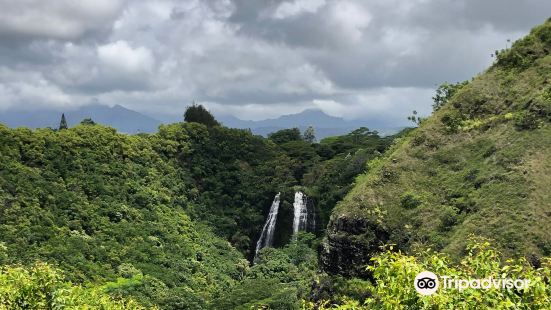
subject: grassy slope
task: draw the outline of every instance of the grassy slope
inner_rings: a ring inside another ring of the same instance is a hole
[[[369,173],[358,178],[354,188],[335,210],[328,228],[328,237],[325,243],[326,256],[338,257],[342,246],[365,252],[355,262],[367,262],[370,255],[378,245],[386,242],[395,243],[405,250],[424,245],[441,249],[457,257],[462,254],[467,235],[474,234],[495,239],[499,248],[507,255],[549,255],[551,251],[551,235],[548,230],[551,222],[551,200],[548,189],[551,184],[551,129],[549,122],[551,107],[551,89],[549,85],[551,78],[551,21],[534,29],[530,35],[514,44],[511,50],[502,52],[496,64],[483,74],[477,77],[454,96],[447,105],[421,124],[418,129],[399,141],[385,157],[371,163]],[[538,128],[519,129],[519,125],[525,124],[534,119]],[[349,227],[358,221],[363,222],[354,229]]]

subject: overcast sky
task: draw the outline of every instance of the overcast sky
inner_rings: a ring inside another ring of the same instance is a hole
[[[155,115],[180,115],[192,100],[205,104],[213,113],[231,114],[243,119],[263,119],[316,107],[331,115],[349,118],[385,118],[390,123],[402,122],[413,108],[426,114],[430,111],[431,97],[436,86],[445,81],[453,82],[467,79],[484,70],[492,61],[490,55],[494,50],[507,47],[507,39],[517,39],[551,15],[551,1],[547,0],[379,0],[199,0],[0,0],[0,111],[11,108],[71,107],[97,102],[111,105],[120,104],[135,110]]]

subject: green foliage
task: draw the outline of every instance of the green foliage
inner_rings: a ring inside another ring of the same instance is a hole
[[[0,242],[0,266],[6,264],[8,260],[8,251],[6,246],[4,242]]]
[[[76,282],[102,282],[113,281],[119,276],[144,275],[144,281],[118,291],[124,296],[132,295],[145,304],[156,304],[167,309],[176,308],[190,300],[200,300],[203,306],[238,279],[240,254],[202,225],[192,222],[184,209],[192,209],[191,195],[194,184],[189,172],[174,161],[164,158],[165,152],[189,152],[189,142],[173,143],[169,140],[159,143],[161,136],[130,136],[118,134],[112,129],[101,126],[81,126],[61,131],[17,129],[12,131],[0,125],[0,240],[6,246],[1,252],[6,253],[5,263],[33,264],[37,259],[54,263],[67,273],[68,280]],[[176,138],[185,138],[182,134],[174,133]],[[161,134],[168,134],[164,128]]]
[[[421,205],[422,204],[422,200],[420,196],[412,192],[406,192],[401,196],[400,203],[401,206],[406,209],[413,209]]]
[[[184,114],[184,120],[187,122],[193,122],[203,124],[209,127],[219,126],[220,125],[216,120],[212,114],[202,105],[193,103],[193,105],[187,108]]]
[[[460,211],[457,207],[444,206],[443,209],[441,216],[440,214],[441,227],[440,225],[441,230],[446,231],[451,229],[454,225],[458,224],[459,220],[459,215]]]
[[[299,128],[293,128],[289,129],[283,129],[275,132],[268,135],[268,139],[272,140],[275,143],[280,145],[286,143],[293,141],[301,141],[302,139],[301,133]]]
[[[96,123],[90,118],[86,118],[82,120],[80,124],[83,125],[96,125]]]
[[[319,224],[318,227],[324,229],[329,220],[330,214],[333,209],[336,205],[350,190],[353,186],[354,181],[357,176],[367,171],[367,162],[386,150],[390,145],[394,138],[399,135],[382,138],[377,133],[366,128],[362,127],[343,136],[333,137],[323,139],[319,145],[315,146],[319,158],[304,175],[302,179],[303,185],[307,186],[307,193],[314,202],[318,216],[317,220]]]
[[[111,309],[116,310],[137,309],[147,309],[130,299],[112,298],[99,288],[87,288],[80,286],[75,286],[63,281],[62,275],[48,264],[38,263],[28,268],[13,266],[5,266],[0,268],[0,309],[12,310],[21,309]]]
[[[503,262],[500,254],[490,247],[490,242],[471,239],[465,257],[457,264],[452,263],[449,257],[443,254],[433,252],[429,250],[421,253],[416,257],[393,251],[392,247],[388,250],[373,258],[372,263],[368,268],[373,276],[373,282],[360,282],[360,289],[369,297],[359,300],[344,296],[337,302],[341,305],[332,305],[326,302],[320,302],[318,309],[472,309],[547,309],[551,303],[551,286],[548,281],[551,274],[551,258],[543,258],[540,267],[532,267],[525,259],[510,259]],[[435,294],[428,296],[422,296],[415,291],[413,283],[418,272],[429,270],[440,276],[447,276],[464,279],[502,278],[521,279],[529,280],[529,286],[520,291],[515,289],[496,289],[482,290],[469,288],[464,290],[450,289],[443,289],[442,283]],[[314,309],[314,303],[305,303],[305,309]]]
[[[538,117],[531,112],[529,111],[522,111],[518,113],[517,113],[514,118],[514,123],[516,127],[520,130],[531,130],[535,129],[539,127],[541,122],[540,121]]]
[[[538,59],[548,55],[551,45],[550,35],[551,31],[551,22],[548,20],[542,25],[535,27],[530,34],[519,40],[513,43],[511,49],[505,50],[498,53],[496,65],[508,70],[521,71],[526,69],[533,65],[536,61]]]
[[[432,97],[433,101],[434,101],[433,106],[433,111],[437,111],[441,108],[461,89],[468,84],[468,81],[462,81],[464,82],[452,83],[448,83],[446,82],[442,84],[436,89],[436,93],[434,97]]]
[[[450,111],[452,112],[447,112],[442,115],[441,120],[442,123],[445,127],[445,129],[447,133],[456,133],[462,125],[464,117],[462,114],[456,111]]]
[[[245,273],[242,281],[215,301],[216,309],[292,309],[300,309],[300,299],[308,297],[310,286],[317,272],[317,255],[314,249],[314,235],[307,233],[299,233],[297,238],[281,249],[269,248],[262,249],[254,265]]]

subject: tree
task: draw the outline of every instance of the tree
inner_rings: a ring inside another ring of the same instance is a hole
[[[283,144],[292,141],[301,141],[302,139],[299,128],[292,128],[290,129],[284,129],[268,134],[268,138],[277,144]]]
[[[376,132],[374,132],[370,131],[367,127],[361,127],[349,133],[348,136],[352,137],[353,140],[355,144],[359,144],[363,138],[367,137],[367,136],[376,134]]]
[[[315,129],[311,126],[310,126],[304,131],[303,138],[304,140],[311,143],[314,143],[316,139],[315,134]]]
[[[80,124],[85,125],[96,125],[96,123],[90,118],[85,118],[87,119],[83,119]]]
[[[449,99],[463,87],[468,84],[468,81],[458,82],[459,83],[451,84],[446,82],[441,85],[437,88],[435,96],[432,98],[434,102],[433,107],[433,111],[437,111],[448,102]],[[498,55],[497,50],[495,55]]]
[[[186,109],[184,116],[184,120],[187,122],[191,122],[200,123],[205,125],[209,127],[219,126],[220,124],[214,117],[211,113],[200,104],[198,105],[194,102],[191,106]]]
[[[417,111],[413,110],[415,111],[412,111],[412,115],[408,116],[407,119],[411,121],[415,124],[419,126],[422,121],[422,118],[417,116]]]
[[[64,113],[62,113],[61,122],[60,120],[59,130],[67,129],[68,127]]]

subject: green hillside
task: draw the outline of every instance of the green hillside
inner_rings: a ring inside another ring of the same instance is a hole
[[[163,309],[211,309],[219,307],[230,309],[241,304],[278,304],[282,302],[296,306],[304,298],[317,268],[314,235],[307,235],[291,242],[294,187],[306,182],[313,188],[324,188],[323,196],[316,192],[311,195],[317,206],[319,226],[314,233],[321,234],[336,201],[346,194],[354,177],[365,170],[365,163],[391,144],[393,137],[382,138],[365,128],[320,144],[305,140],[296,128],[276,133],[269,139],[253,135],[248,131],[191,122],[162,125],[156,134],[125,135],[92,122],[84,122],[74,128],[55,130],[0,127],[0,268],[6,267],[6,276],[26,277],[35,264],[47,263],[57,269],[60,281],[71,281],[112,297],[130,297],[146,307],[156,305]],[[251,267],[252,254],[273,198],[277,192],[285,193],[278,223],[276,241],[281,250],[269,249],[260,252],[256,266]],[[12,303],[11,298],[0,296],[0,305]],[[237,301],[221,303],[229,298]],[[249,287],[243,296],[242,287]]]
[[[32,264],[37,260],[47,262],[59,267],[69,280],[80,283],[114,281],[118,278],[130,280],[111,286],[112,291],[122,290],[149,304],[154,303],[172,307],[183,300],[199,308],[238,278],[242,256],[225,241],[217,237],[204,226],[192,222],[183,208],[190,203],[188,198],[191,185],[183,182],[185,172],[164,160],[154,148],[167,149],[169,144],[153,143],[157,137],[125,136],[105,127],[80,125],[75,128],[56,132],[48,129],[32,131],[27,129],[10,130],[0,125],[0,241],[7,255],[0,264]]]
[[[421,122],[419,128],[397,141],[385,155],[369,163],[369,172],[358,178],[353,189],[332,213],[322,253],[323,268],[330,273],[346,275],[368,275],[364,268],[382,244],[395,244],[398,248],[409,252],[429,247],[449,254],[457,260],[464,255],[468,235],[488,237],[505,257],[525,256],[537,264],[540,257],[551,255],[551,235],[549,231],[551,220],[551,198],[549,191],[551,182],[551,19],[544,24],[533,29],[530,35],[514,43],[511,49],[500,52],[493,66],[470,82],[455,85],[456,92],[443,93],[436,99],[435,114]]]

